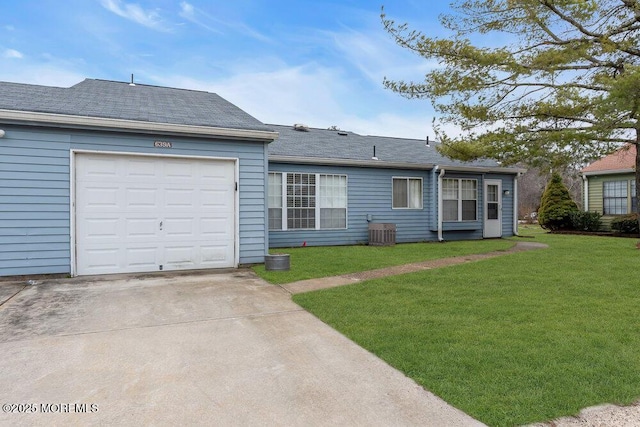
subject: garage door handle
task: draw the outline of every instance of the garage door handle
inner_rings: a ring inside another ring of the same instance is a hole
[[[160,230],[162,230],[163,224],[163,223],[161,220],[159,224]]]

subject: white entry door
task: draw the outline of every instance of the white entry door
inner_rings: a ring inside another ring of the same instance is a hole
[[[484,180],[484,232],[483,234],[485,238],[495,238],[502,237],[502,195],[501,180]]]
[[[235,161],[181,158],[79,153],[75,160],[75,206],[76,274],[83,275],[231,267],[235,267]]]

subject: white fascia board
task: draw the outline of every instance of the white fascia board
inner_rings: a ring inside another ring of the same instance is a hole
[[[128,132],[156,133],[186,135],[205,137],[213,137],[248,140],[271,141],[277,139],[279,133],[270,131],[248,130],[177,124],[139,121],[131,120],[70,115],[32,112],[0,109],[0,120],[20,124],[25,124],[60,127],[67,127],[89,129],[104,129]]]
[[[635,173],[635,169],[631,168],[627,168],[629,169],[610,170],[594,171],[582,172],[581,174],[584,176],[588,176],[609,175],[624,174]]]

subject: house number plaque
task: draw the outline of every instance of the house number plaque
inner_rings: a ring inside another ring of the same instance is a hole
[[[154,147],[159,148],[172,148],[172,144],[171,142],[163,141],[154,141]]]

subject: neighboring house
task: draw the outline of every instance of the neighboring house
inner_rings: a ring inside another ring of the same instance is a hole
[[[517,232],[517,176],[524,170],[504,168],[492,160],[466,163],[451,160],[440,155],[433,144],[429,145],[423,140],[358,135],[351,132],[309,128],[301,125],[289,126],[269,125],[279,133],[279,138],[269,145],[269,247],[284,247],[305,245],[329,245],[364,244],[368,242],[368,224],[373,223],[391,223],[397,227],[396,242],[408,242],[492,238],[511,236]]]
[[[89,79],[69,88],[60,88],[0,82],[0,181],[0,276],[62,273],[78,275],[204,268],[235,267],[239,264],[263,262],[267,250],[266,213],[267,144],[278,136],[272,129],[215,94],[204,92]]]
[[[47,274],[83,275],[235,267],[241,264],[262,263],[270,246],[367,244],[369,223],[391,223],[397,227],[397,242],[492,238],[512,235],[516,232],[517,177],[522,170],[505,168],[492,161],[461,163],[441,157],[434,148],[418,140],[363,136],[349,132],[266,125],[215,94],[206,92],[88,79],[69,88],[50,87],[0,82],[0,276]]]
[[[610,229],[611,220],[617,216],[626,214],[636,211],[637,203],[635,173],[636,145],[628,145],[613,153],[590,164],[581,171],[584,181],[584,211],[594,211],[603,214],[603,229]]]

